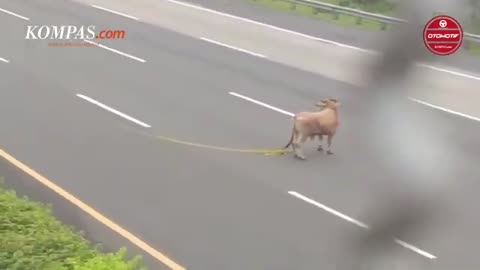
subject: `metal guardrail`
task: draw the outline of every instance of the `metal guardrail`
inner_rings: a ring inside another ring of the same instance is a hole
[[[318,13],[320,10],[324,10],[332,12],[337,16],[340,14],[350,15],[358,18],[357,20],[357,24],[360,24],[362,19],[366,19],[382,23],[382,29],[385,30],[388,24],[394,24],[398,23],[407,22],[405,20],[393,17],[391,17],[379,14],[371,13],[347,7],[339,6],[327,3],[311,0],[283,0],[291,3],[305,5],[314,8]],[[464,38],[471,41],[475,42],[480,43],[480,35],[464,32]]]

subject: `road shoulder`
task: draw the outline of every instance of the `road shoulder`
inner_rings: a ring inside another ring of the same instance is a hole
[[[101,244],[102,249],[108,252],[114,252],[122,247],[126,247],[128,251],[128,256],[132,257],[138,254],[142,255],[145,265],[150,269],[170,269],[149,256],[143,251],[110,229],[99,222],[94,218],[52,190],[42,184],[25,172],[11,163],[3,157],[0,157],[0,177],[3,178],[4,186],[8,189],[14,189],[19,196],[26,196],[32,200],[51,205],[52,211],[56,218],[66,225],[71,226],[77,231],[82,231],[86,239],[94,244]]]

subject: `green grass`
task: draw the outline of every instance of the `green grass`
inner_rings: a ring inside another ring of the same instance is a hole
[[[363,19],[353,16],[341,14],[335,14],[327,11],[319,10],[317,13],[314,8],[305,5],[293,4],[287,1],[279,0],[248,0],[260,5],[279,10],[291,13],[309,17],[348,27],[352,27],[365,30],[371,30],[373,31],[382,30],[382,23],[370,20]],[[322,2],[339,5],[340,1],[338,0],[326,0]],[[364,7],[360,9],[372,12],[376,9],[382,9],[380,8],[368,8]],[[353,8],[359,8],[359,6],[351,5],[349,6]],[[385,11],[384,14],[388,14],[393,13]],[[385,29],[385,30],[389,29],[388,24]]]
[[[114,253],[104,253],[84,239],[81,233],[76,232],[70,227],[63,224],[54,217],[49,207],[43,204],[32,201],[25,197],[21,198],[14,191],[3,188],[0,182],[0,269],[5,270],[130,270],[145,269],[140,267],[140,256],[130,260],[125,259],[126,250],[122,249]]]
[[[469,51],[470,54],[477,57],[480,57],[480,44],[478,43],[474,43],[472,42],[468,51]]]

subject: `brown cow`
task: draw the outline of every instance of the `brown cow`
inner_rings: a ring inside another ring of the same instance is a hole
[[[314,134],[310,136],[309,135],[308,139],[315,140],[315,138],[319,138],[318,139],[320,143],[323,139],[323,135],[321,134]],[[317,103],[316,102],[315,106],[319,107],[319,111],[321,111],[325,109],[327,105],[327,104],[322,101],[323,102]],[[323,146],[322,148],[321,142],[317,149],[319,151],[323,151]],[[291,140],[288,145],[284,148],[286,148],[291,144]]]
[[[323,139],[323,135],[321,134],[314,134],[310,136],[306,139],[309,139],[313,141],[316,139],[314,138],[318,138],[318,139],[320,143]],[[320,103],[316,103],[315,106],[319,107],[319,111],[321,111],[325,109],[326,107],[326,103],[322,102]],[[319,151],[323,151],[323,146],[322,148],[321,142],[317,149]],[[291,142],[289,142],[289,144],[284,148],[287,148]]]
[[[285,148],[288,148],[291,144],[296,157],[303,160],[306,159],[301,148],[307,139],[312,139],[316,136],[320,138],[321,142],[323,134],[324,135],[328,136],[328,147],[327,154],[334,154],[331,150],[331,144],[337,128],[339,124],[337,108],[341,105],[336,99],[331,98],[329,99],[325,99],[315,105],[322,108],[319,112],[302,112],[298,113],[294,116],[294,120],[291,137]],[[320,145],[317,150],[319,151],[323,150],[322,146]]]

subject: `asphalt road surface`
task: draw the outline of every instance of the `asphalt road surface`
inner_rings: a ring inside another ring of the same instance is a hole
[[[375,161],[383,157],[372,156],[362,142],[369,139],[362,135],[362,123],[365,119],[365,96],[360,88],[336,78],[339,74],[320,75],[326,68],[310,72],[284,63],[290,61],[281,54],[289,46],[310,46],[308,41],[295,41],[272,50],[272,59],[216,44],[191,35],[180,16],[197,16],[191,8],[172,2],[158,2],[165,10],[141,0],[134,5],[121,1],[108,7],[125,13],[136,10],[139,21],[78,3],[58,0],[41,1],[7,0],[1,2],[0,9],[26,17],[30,20],[0,11],[0,31],[3,35],[0,45],[0,88],[1,147],[120,224],[187,269],[205,270],[286,269],[331,269],[339,251],[364,232],[363,209],[382,192],[379,182],[397,180],[399,175],[388,175],[377,169]],[[455,180],[458,184],[451,192],[451,201],[443,214],[426,232],[397,241],[398,253],[389,262],[398,269],[474,269],[480,262],[477,253],[479,219],[476,213],[480,150],[477,142],[480,129],[478,109],[473,107],[475,91],[467,97],[459,95],[479,85],[476,79],[442,73],[442,79],[459,88],[453,94],[445,87],[440,98],[430,92],[432,100],[451,102],[463,115],[418,104],[444,123],[452,140],[462,157],[457,161],[463,168]],[[325,97],[335,97],[342,101],[341,127],[333,145],[334,156],[317,153],[312,143],[306,150],[307,161],[296,161],[291,155],[268,156],[195,147],[160,140],[157,136],[168,136],[199,143],[240,149],[281,147],[289,140],[291,126],[290,113],[313,109],[313,103]],[[27,25],[65,25],[95,25],[99,29],[121,29],[127,31],[125,40],[96,40],[107,47],[48,47],[48,40],[25,40]],[[252,30],[224,17],[226,27],[236,28],[251,39],[236,37],[244,43],[257,46]],[[282,32],[259,36],[259,43],[267,47],[267,38],[280,38]],[[211,33],[213,29],[198,25],[192,31]],[[156,14],[161,23],[146,22]],[[206,15],[214,24],[217,16],[212,13]],[[151,269],[164,268],[160,262]],[[436,84],[423,83],[426,88]],[[104,6],[108,1],[97,1]]]

